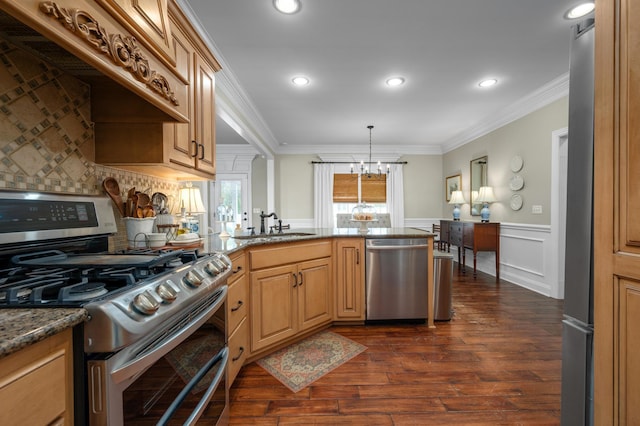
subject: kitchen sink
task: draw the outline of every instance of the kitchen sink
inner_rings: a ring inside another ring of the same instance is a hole
[[[298,232],[288,232],[286,233],[263,234],[247,235],[237,235],[232,238],[243,240],[262,241],[269,241],[285,239],[290,237],[309,236],[316,235],[312,233]]]

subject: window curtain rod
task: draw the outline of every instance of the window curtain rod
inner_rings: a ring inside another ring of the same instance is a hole
[[[358,161],[311,161],[311,164],[360,164],[360,162]],[[388,164],[408,164],[408,162],[406,161],[399,161],[391,162],[381,161],[381,163]],[[377,164],[377,162],[363,162],[366,164]]]

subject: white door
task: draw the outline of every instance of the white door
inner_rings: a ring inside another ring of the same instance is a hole
[[[209,223],[213,224],[212,228],[216,233],[220,233],[224,229],[231,235],[238,224],[243,229],[249,226],[250,215],[248,213],[250,210],[249,200],[248,175],[243,173],[233,174],[217,174],[216,181],[210,182],[209,187],[210,196],[209,199]]]

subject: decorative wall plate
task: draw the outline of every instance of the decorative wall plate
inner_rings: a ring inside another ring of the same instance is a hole
[[[510,206],[512,210],[517,211],[521,209],[523,204],[523,202],[522,198],[519,194],[515,194],[511,196]]]
[[[519,175],[514,175],[510,180],[509,185],[510,189],[514,191],[517,191],[523,188],[524,184],[524,182],[523,178]]]
[[[523,166],[523,159],[518,155],[517,155],[512,158],[510,162],[510,166],[511,170],[515,173],[521,170]]]

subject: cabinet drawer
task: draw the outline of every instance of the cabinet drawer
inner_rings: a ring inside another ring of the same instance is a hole
[[[247,261],[246,256],[243,251],[241,254],[235,255],[230,257],[232,264],[232,273],[228,279],[228,284],[232,283],[242,276],[247,269]]]
[[[248,310],[249,293],[248,282],[248,275],[244,274],[242,277],[229,286],[227,298],[227,316],[229,333],[233,333],[238,325],[247,314]]]
[[[308,260],[326,257],[330,257],[332,253],[332,246],[330,240],[318,240],[310,242],[292,243],[281,244],[268,247],[255,249],[250,252],[250,266],[252,270],[281,265],[297,263]]]
[[[248,319],[243,318],[240,324],[230,337],[228,342],[229,350],[229,366],[228,368],[229,382],[230,387],[248,355],[249,349]]]

